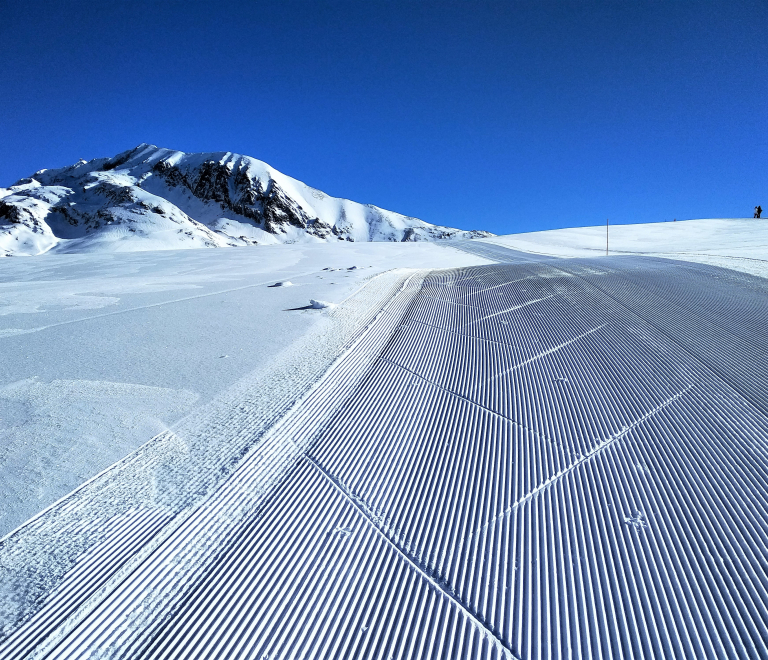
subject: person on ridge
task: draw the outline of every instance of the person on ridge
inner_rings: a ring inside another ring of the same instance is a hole
[[[756,208],[755,206],[755,211],[754,218],[758,218],[759,219],[761,217],[762,209],[760,205],[759,204]]]

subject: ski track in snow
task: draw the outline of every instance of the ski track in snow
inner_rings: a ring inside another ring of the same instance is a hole
[[[768,344],[766,282],[710,266],[639,257],[556,261],[474,241],[456,246],[499,263],[495,265],[395,274],[377,280],[330,313],[329,339],[338,333],[333,319],[346,319],[346,350],[328,370],[293,377],[304,384],[302,398],[284,396],[282,406],[256,405],[250,384],[226,396],[197,428],[181,429],[149,445],[45,512],[0,547],[0,568],[20,571],[34,583],[46,577],[22,550],[39,552],[37,534],[49,543],[73,533],[83,545],[56,578],[41,586],[6,630],[0,658],[34,657],[251,658],[353,657],[358,658],[768,658],[768,392]],[[151,469],[162,482],[152,497],[129,498],[120,488]],[[198,454],[179,472],[153,467]],[[220,437],[227,439],[214,452],[204,446]]]

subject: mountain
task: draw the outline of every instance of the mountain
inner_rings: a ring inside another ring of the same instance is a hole
[[[330,196],[280,172],[258,160],[229,152],[187,154],[146,144],[113,157],[84,161],[59,169],[44,169],[6,189],[0,187],[0,256],[35,255],[47,252],[136,251],[324,241],[414,241],[477,238],[493,235],[483,231],[465,231],[435,225],[380,208]]]

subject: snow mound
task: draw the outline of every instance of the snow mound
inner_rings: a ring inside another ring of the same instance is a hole
[[[269,285],[273,288],[282,287],[286,287],[295,286],[291,281],[285,280],[287,281],[280,281],[273,283],[275,284]]]
[[[336,307],[336,304],[320,300],[310,299],[310,307],[314,309],[320,309],[331,308]]]

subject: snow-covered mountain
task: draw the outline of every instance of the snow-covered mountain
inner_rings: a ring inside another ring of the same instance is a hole
[[[130,251],[326,241],[414,241],[477,238],[493,235],[483,231],[465,231],[435,225],[380,208],[330,196],[280,172],[258,160],[229,152],[187,154],[146,144],[113,157],[82,161],[68,167],[40,171],[6,189],[0,187],[0,256],[35,255],[50,252]]]

